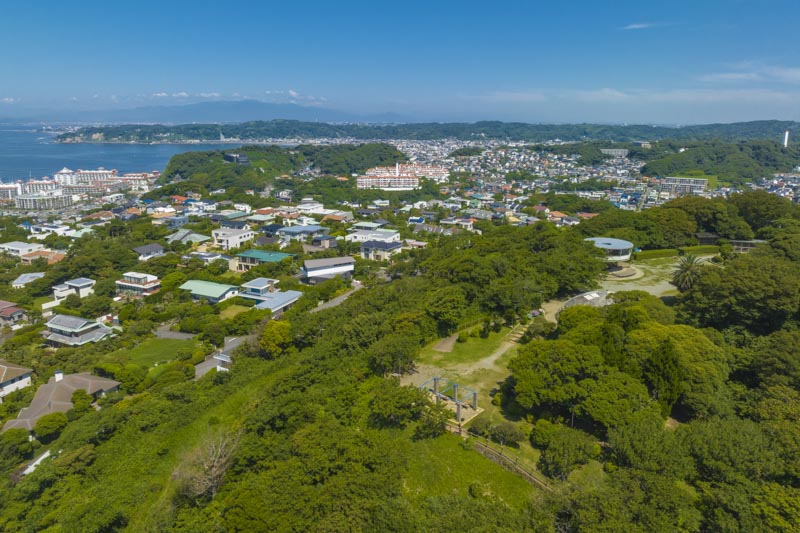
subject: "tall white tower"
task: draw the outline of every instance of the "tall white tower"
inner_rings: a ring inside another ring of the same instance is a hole
[[[785,130],[784,136],[783,145],[784,148],[788,147],[789,135],[789,130]]]

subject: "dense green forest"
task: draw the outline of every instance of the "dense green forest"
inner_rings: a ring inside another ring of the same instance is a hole
[[[261,189],[274,182],[274,178],[281,176],[290,177],[295,173],[314,171],[324,175],[350,176],[355,173],[362,173],[369,168],[380,165],[389,165],[405,160],[405,155],[390,145],[381,143],[369,143],[360,145],[315,146],[303,145],[293,148],[284,148],[276,146],[245,146],[227,151],[188,152],[172,157],[160,179],[161,184],[172,184],[150,194],[149,198],[157,198],[166,194],[181,194],[188,190],[204,194],[217,189],[229,189],[229,197],[242,196],[245,189]],[[250,165],[242,165],[225,161],[223,155],[228,152],[248,155]],[[342,186],[356,191],[353,182]]]
[[[641,125],[559,124],[537,124],[497,122],[455,123],[429,123],[388,125],[332,124],[286,120],[248,122],[239,124],[190,124],[173,126],[155,125],[129,125],[82,128],[76,132],[65,133],[58,137],[58,142],[155,142],[195,140],[217,141],[221,134],[228,138],[245,140],[275,138],[348,138],[364,140],[389,139],[408,139],[431,140],[449,138],[465,140],[495,139],[540,142],[556,139],[567,141],[604,140],[621,142],[643,140],[648,141],[666,139],[701,140],[717,139],[727,141],[762,139],[780,140],[785,130],[796,131],[799,123],[787,121],[759,121],[725,124],[716,124],[673,127]]]
[[[647,157],[647,163],[642,170],[644,175],[661,176],[685,175],[688,173],[700,171],[707,175],[717,176],[720,181],[737,185],[757,178],[769,176],[777,172],[790,172],[800,164],[800,149],[796,144],[785,148],[776,141],[750,141],[732,144],[719,142],[699,143],[689,143],[681,147],[682,151],[675,150],[674,146],[663,148],[659,142],[657,148],[667,154]]]

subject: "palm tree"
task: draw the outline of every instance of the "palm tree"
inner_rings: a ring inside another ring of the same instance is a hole
[[[672,275],[672,284],[682,291],[687,291],[697,282],[700,277],[703,266],[703,260],[695,255],[689,254],[682,257]]]

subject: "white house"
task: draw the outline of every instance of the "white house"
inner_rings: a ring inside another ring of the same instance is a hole
[[[4,252],[10,255],[18,257],[44,249],[44,245],[37,243],[29,243],[18,241],[14,241],[0,244],[0,251]]]
[[[74,294],[81,298],[83,298],[94,293],[93,287],[97,281],[87,278],[78,278],[53,286],[53,294],[54,300],[50,302],[46,302],[42,304],[42,310],[46,311],[58,305],[70,295]]]
[[[370,241],[389,242],[400,242],[400,235],[398,231],[394,230],[377,229],[375,230],[361,230],[350,233],[345,238],[346,241],[351,242],[366,242]]]
[[[218,229],[212,230],[212,236],[214,241],[214,245],[221,247],[225,250],[229,250],[239,248],[246,243],[247,243],[255,239],[255,233],[251,230],[239,230],[233,229],[222,228]]]
[[[22,389],[31,385],[31,379],[32,369],[4,361],[0,359],[0,402],[2,402],[2,398],[15,391]]]
[[[343,257],[308,260],[305,261],[302,270],[303,277],[311,284],[324,281],[339,276],[345,278],[351,277],[354,271],[355,261],[351,256]]]

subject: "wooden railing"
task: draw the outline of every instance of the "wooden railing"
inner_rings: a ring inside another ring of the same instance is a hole
[[[527,482],[545,490],[552,492],[554,490],[534,471],[520,462],[519,458],[508,455],[505,451],[494,446],[486,439],[478,435],[474,434],[454,423],[447,422],[447,430],[463,437],[472,439],[472,443],[475,450],[483,456],[522,478]]]

